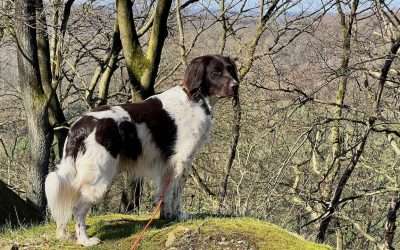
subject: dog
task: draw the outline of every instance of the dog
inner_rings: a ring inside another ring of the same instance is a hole
[[[158,192],[157,197],[164,196],[161,214],[162,218],[177,218],[181,215],[180,200],[184,182],[182,177],[184,170],[190,168],[195,155],[208,138],[212,123],[212,106],[218,98],[234,96],[237,92],[239,82],[237,69],[233,59],[218,55],[207,55],[193,59],[186,69],[182,83],[163,92],[138,103],[124,104],[112,106],[101,106],[83,115],[71,125],[63,150],[63,156],[55,171],[50,173],[45,179],[45,192],[50,212],[57,225],[56,236],[60,239],[68,239],[67,224],[73,214],[76,221],[76,239],[78,244],[85,246],[92,246],[101,242],[97,237],[88,238],[86,231],[85,218],[92,205],[100,201],[118,172],[125,171],[137,177],[149,177],[156,183]]]

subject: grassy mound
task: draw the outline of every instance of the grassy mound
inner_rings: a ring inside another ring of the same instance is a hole
[[[177,223],[155,220],[151,227],[146,233],[140,249],[208,249],[241,249],[296,250],[326,250],[332,248],[307,241],[274,225],[259,220],[248,218],[207,218]],[[133,241],[147,222],[148,217],[116,214],[89,217],[88,222],[88,235],[99,237],[103,242],[99,245],[88,249],[129,249]],[[85,249],[77,245],[72,241],[63,242],[55,239],[55,225],[53,223],[15,230],[6,230],[0,234],[0,249],[10,249],[13,245],[21,249]],[[74,227],[71,223],[70,227],[71,233]]]

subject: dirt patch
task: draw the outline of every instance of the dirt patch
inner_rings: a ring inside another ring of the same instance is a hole
[[[183,228],[185,229],[175,231],[174,233],[168,235],[168,239],[165,246],[165,249],[170,250],[226,250],[256,250],[257,248],[255,243],[246,235],[235,232],[207,231],[202,232],[200,228],[193,230],[187,228]]]

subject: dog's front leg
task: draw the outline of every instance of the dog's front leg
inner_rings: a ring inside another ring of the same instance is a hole
[[[180,166],[178,166],[183,168],[177,170],[175,169],[172,171],[167,171],[162,178],[162,182],[161,187],[160,194],[163,199],[163,204],[161,208],[160,217],[164,219],[185,219],[185,214],[181,210],[181,196],[183,191],[187,176],[187,164]]]

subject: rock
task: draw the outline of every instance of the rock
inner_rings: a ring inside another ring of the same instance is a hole
[[[165,245],[167,247],[168,247],[172,246],[176,239],[175,233],[173,231],[169,233],[167,237],[167,239]]]
[[[175,229],[168,233],[166,242],[165,243],[165,247],[171,247],[174,243],[176,239],[176,234],[181,232],[183,231],[185,233],[189,231],[191,231],[187,228],[182,226],[177,226]],[[171,249],[173,249],[172,247]]]

